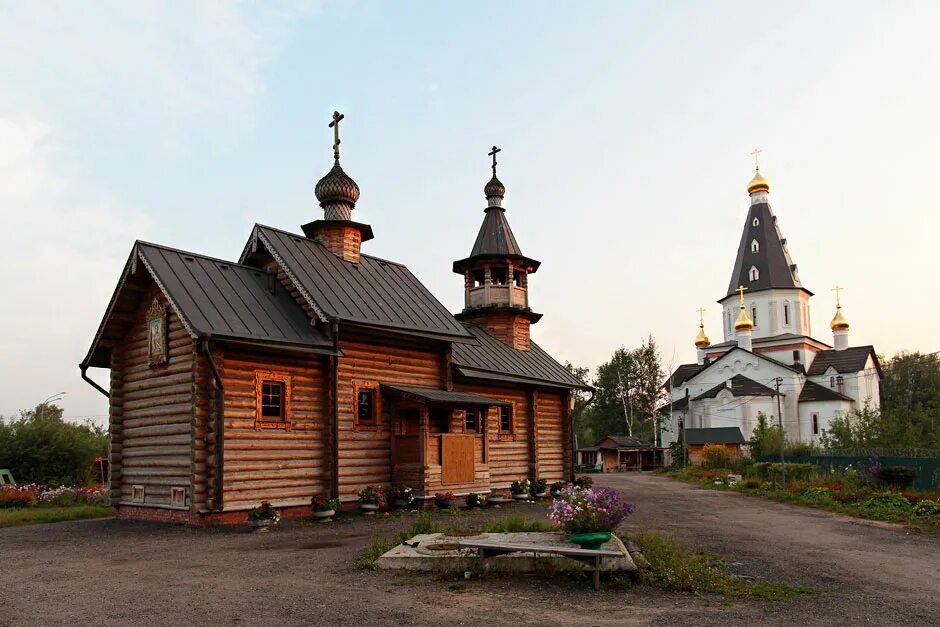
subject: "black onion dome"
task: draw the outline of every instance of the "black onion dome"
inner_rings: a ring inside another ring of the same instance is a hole
[[[345,173],[338,163],[323,177],[319,180],[315,187],[315,196],[322,206],[338,202],[353,205],[359,200],[360,190],[356,182]]]
[[[503,197],[505,194],[505,187],[501,181],[494,174],[490,181],[485,185],[484,190],[485,197],[490,198],[488,197],[496,196]]]

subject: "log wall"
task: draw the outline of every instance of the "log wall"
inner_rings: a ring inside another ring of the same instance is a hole
[[[281,353],[266,353],[228,346],[221,357],[215,356],[224,381],[224,399],[223,506],[225,511],[251,508],[266,500],[279,507],[308,504],[314,494],[329,493],[331,459],[329,447],[330,417],[327,410],[328,376],[325,357],[316,355]],[[272,371],[289,375],[291,379],[290,402],[290,429],[256,429],[256,371]]]
[[[357,492],[369,484],[389,485],[392,481],[390,438],[392,426],[391,403],[380,400],[381,419],[378,429],[356,429],[354,423],[354,388],[356,383],[381,383],[443,388],[446,380],[445,354],[442,348],[409,346],[405,344],[379,344],[372,338],[344,332],[340,337],[340,347],[345,355],[339,359],[338,374],[339,437],[339,496],[344,501],[355,500]],[[406,479],[402,474],[397,480]]]
[[[153,287],[142,299],[124,339],[112,352],[111,417],[112,501],[131,503],[133,485],[142,485],[145,492],[144,502],[133,504],[148,506],[170,506],[170,492],[173,487],[185,487],[187,507],[192,503],[192,432],[194,389],[194,342],[171,309],[167,317],[169,359],[166,364],[151,366],[149,362],[147,312],[152,301],[160,292]]]

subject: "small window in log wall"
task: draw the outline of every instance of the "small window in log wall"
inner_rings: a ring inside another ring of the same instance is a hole
[[[143,503],[145,500],[145,487],[142,485],[132,485],[132,502],[139,503]]]
[[[474,433],[478,431],[479,422],[478,409],[472,408],[467,408],[465,414],[465,431],[468,433]]]
[[[282,373],[263,371],[257,371],[256,376],[256,406],[255,429],[282,429],[289,430],[291,423],[290,405],[291,385],[291,376]]]
[[[186,503],[186,488],[182,487],[171,487],[171,505],[178,507],[185,507]]]
[[[354,428],[357,430],[378,430],[380,425],[380,399],[377,385],[373,383],[355,383],[354,405]]]
[[[512,433],[514,429],[513,416],[513,406],[500,406],[500,433]]]

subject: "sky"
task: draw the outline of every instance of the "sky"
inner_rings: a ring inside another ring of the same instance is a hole
[[[499,176],[507,188],[506,214],[524,253],[543,262],[530,281],[530,303],[543,316],[532,337],[559,360],[595,368],[621,346],[632,347],[652,333],[668,366],[693,360],[699,306],[712,341],[721,341],[720,299],[725,294],[749,201],[745,187],[753,172],[752,149],[761,147],[761,171],[771,182],[771,203],[804,285],[817,294],[811,301],[815,335],[829,342],[835,283],[840,285],[853,344],[874,344],[879,353],[940,350],[940,326],[932,323],[938,307],[940,201],[932,189],[940,164],[940,50],[935,44],[940,2],[791,2],[328,2],[0,2],[0,204],[4,233],[0,254],[0,414],[9,416],[61,391],[66,418],[106,423],[107,400],[80,379],[78,371],[136,238],[236,260],[255,222],[292,230],[322,214],[311,191],[332,164],[331,112],[342,110],[342,164],[363,190],[353,218],[372,225],[376,236],[362,252],[402,262],[453,312],[463,307],[462,279],[451,272],[451,262],[467,255],[482,221],[491,145],[500,145]],[[106,385],[107,370],[91,369],[91,376]]]

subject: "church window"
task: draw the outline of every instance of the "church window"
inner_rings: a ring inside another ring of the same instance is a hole
[[[788,303],[784,303],[783,309],[784,313],[784,321],[785,325],[789,325],[790,323],[790,308]]]
[[[798,350],[793,350],[793,359],[794,363],[799,363],[800,361],[800,351]]]
[[[500,408],[500,433],[513,433],[513,406],[504,406]]]
[[[757,305],[752,305],[751,310],[751,316],[754,327],[758,327],[758,318],[757,314],[758,310],[756,306]]]
[[[759,226],[760,222],[758,218],[756,217],[755,217],[752,222],[752,226],[755,227]]]
[[[256,396],[255,429],[290,429],[290,405],[291,379],[290,375],[274,372],[259,371],[255,372]]]
[[[835,386],[835,378],[836,377],[832,376],[830,378],[830,388],[834,388]]]
[[[819,431],[818,414],[814,412],[811,417],[812,419],[812,431],[813,435],[818,435]]]
[[[759,270],[754,266],[750,267],[749,276],[750,281],[757,281],[759,278]]]
[[[478,431],[478,410],[473,408],[468,408],[465,412],[465,431],[469,433]]]
[[[751,245],[751,249],[753,253],[755,253],[759,252],[759,243],[756,239],[752,241]]]
[[[366,383],[354,382],[354,406],[353,410],[354,426],[354,430],[378,430],[380,423],[379,417],[381,412],[378,390],[378,386],[374,383]]]
[[[840,394],[844,394],[844,379],[841,375],[836,378],[836,384],[837,390]]]

